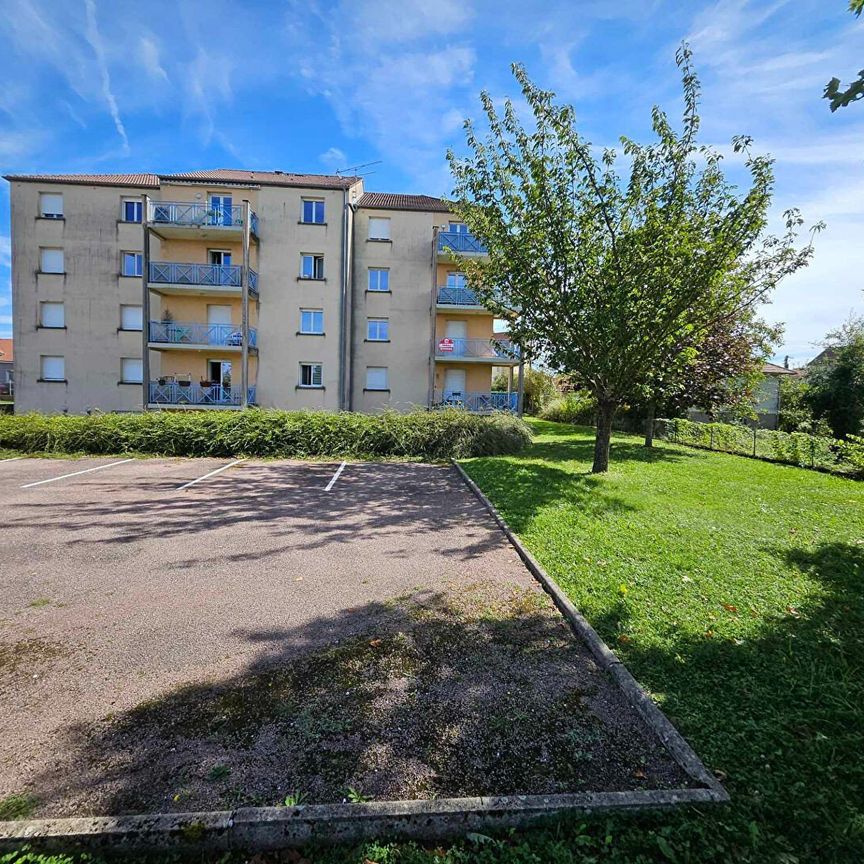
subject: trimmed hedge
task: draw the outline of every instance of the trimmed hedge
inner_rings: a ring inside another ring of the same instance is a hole
[[[510,415],[481,416],[454,409],[430,412],[368,414],[253,409],[237,412],[185,411],[132,414],[56,415],[31,414],[0,417],[0,448],[29,453],[117,454],[130,452],[167,456],[182,456],[331,457],[371,458],[392,457],[438,460],[519,452],[530,443],[531,432],[524,422]]]
[[[864,478],[864,439],[851,435],[848,441],[798,432],[789,433],[721,423],[704,423],[682,419],[663,420],[663,437],[670,441],[691,446],[750,456],[777,462]]]

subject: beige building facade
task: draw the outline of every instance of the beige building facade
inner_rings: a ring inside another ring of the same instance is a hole
[[[519,411],[520,361],[515,347],[493,337],[493,316],[477,302],[454,261],[454,254],[484,254],[465,226],[453,220],[444,201],[426,196],[365,192],[361,177],[222,170],[168,175],[23,175],[6,177],[11,187],[13,315],[17,412],[57,413],[157,410],[236,410],[251,406],[372,412],[452,405],[474,411]],[[508,369],[508,392],[491,392],[493,369]]]

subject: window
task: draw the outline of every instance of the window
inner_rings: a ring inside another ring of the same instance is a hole
[[[366,374],[366,390],[389,390],[388,377],[388,367],[367,367]]]
[[[389,341],[389,320],[385,318],[383,319],[376,319],[370,318],[367,322],[367,341]]]
[[[62,194],[48,193],[40,193],[40,215],[42,218],[57,219],[62,219],[64,214],[63,211],[63,198]]]
[[[141,331],[143,328],[143,308],[139,305],[120,305],[120,330]]]
[[[450,222],[449,224],[448,231],[452,233],[466,234],[469,233],[468,227],[465,223],[455,222]]]
[[[389,291],[389,270],[377,268],[369,268],[368,275],[368,290],[384,292]]]
[[[47,273],[60,274],[64,273],[64,254],[63,249],[53,248],[42,248],[40,251],[40,269],[42,273]]]
[[[232,262],[232,254],[230,250],[224,250],[210,249],[208,252],[209,263],[213,265],[224,266],[230,266]]]
[[[40,302],[40,326],[44,328],[65,328],[64,302]]]
[[[121,383],[142,383],[143,379],[143,361],[139,358],[121,358]]]
[[[126,222],[137,223],[141,223],[143,214],[143,202],[139,199],[123,199],[122,204],[122,220]]]
[[[302,199],[302,223],[324,224],[325,202],[321,200]]]
[[[318,363],[300,363],[300,377],[299,386],[309,388],[319,388],[323,386],[323,381],[322,364]]]
[[[369,240],[390,240],[390,218],[383,218],[373,217],[369,219]]]
[[[466,277],[464,273],[452,271],[447,273],[447,287],[454,288],[463,288],[467,287]]]
[[[300,333],[305,334],[324,334],[323,315],[323,310],[311,309],[300,309],[301,316],[300,323]]]
[[[304,254],[301,260],[301,278],[310,279],[316,279],[320,280],[324,279],[324,255]]]
[[[43,355],[40,359],[40,374],[41,380],[48,381],[65,381],[65,360],[63,356],[47,356]]]
[[[121,275],[131,277],[140,277],[143,272],[143,257],[142,253],[134,252],[122,252]]]

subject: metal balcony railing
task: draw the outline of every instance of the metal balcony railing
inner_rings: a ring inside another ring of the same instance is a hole
[[[238,265],[221,265],[150,261],[148,279],[150,283],[240,288],[242,267]],[[258,273],[250,268],[249,273],[249,290],[257,294]]]
[[[489,250],[472,234],[464,232],[443,231],[438,233],[438,252],[452,251],[457,253],[470,254],[484,254]]]
[[[474,292],[469,288],[462,286],[442,286],[438,288],[437,303],[441,305],[470,306],[482,306]]]
[[[201,345],[235,347],[242,347],[242,329],[233,325],[217,324],[205,324],[193,322],[160,321],[150,321],[149,326],[149,342],[182,345]],[[249,328],[249,348],[257,348],[257,332],[255,328]]]
[[[475,413],[487,413],[495,411],[514,413],[518,410],[518,394],[514,392],[476,392],[446,391],[435,391],[435,407],[453,407],[463,409]]]
[[[169,225],[183,227],[218,227],[239,228],[243,227],[245,209],[243,205],[214,205],[197,202],[150,202],[149,221],[157,225]],[[258,237],[258,218],[256,213],[251,211],[250,232]]]
[[[166,405],[224,406],[240,406],[242,391],[239,387],[230,387],[219,384],[214,384],[207,386],[161,379],[157,381],[149,381],[149,404]],[[256,387],[251,385],[248,389],[248,404],[254,404],[256,397]]]
[[[484,358],[510,360],[518,360],[520,356],[519,347],[508,340],[490,340],[441,337],[436,342],[436,356],[443,358],[457,358],[480,359]]]

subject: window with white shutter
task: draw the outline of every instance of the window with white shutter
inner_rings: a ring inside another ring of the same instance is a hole
[[[389,218],[371,217],[369,220],[369,240],[390,240],[390,224],[391,220]]]
[[[65,327],[65,311],[63,302],[40,302],[40,326],[44,328],[61,328]]]
[[[389,389],[388,376],[388,367],[367,367],[366,374],[366,390],[385,390]]]
[[[142,306],[138,305],[121,305],[120,310],[120,330],[139,331],[143,330],[143,313]]]
[[[63,218],[64,213],[63,208],[63,198],[62,194],[52,193],[40,193],[40,216],[44,218],[59,219]]]
[[[60,274],[64,273],[64,251],[60,248],[42,248],[40,251],[40,271],[43,273]]]
[[[65,358],[62,356],[49,356],[43,355],[40,359],[40,374],[41,380],[48,381],[65,381]]]

